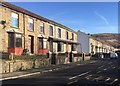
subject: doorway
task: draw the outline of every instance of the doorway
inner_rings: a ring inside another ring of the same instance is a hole
[[[31,54],[35,53],[34,52],[34,36],[29,36],[28,39],[28,49]]]

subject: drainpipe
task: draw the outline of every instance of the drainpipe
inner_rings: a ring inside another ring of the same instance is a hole
[[[24,40],[24,50],[25,48],[25,16],[23,12],[23,28]]]

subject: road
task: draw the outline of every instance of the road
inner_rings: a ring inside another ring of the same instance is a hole
[[[95,85],[106,86],[110,86],[114,85],[118,86],[119,82],[119,71],[117,70],[120,70],[120,66],[118,64],[118,60],[112,59],[105,59],[101,60],[97,60],[93,61],[93,60],[90,62],[86,64],[84,64],[82,65],[78,63],[77,66],[62,70],[51,71],[51,72],[41,74],[25,77],[20,78],[16,79],[9,80],[5,80],[1,83],[3,83],[3,86],[11,85],[14,86],[18,86],[19,83],[19,85],[32,86],[30,85],[35,86],[86,86],[93,85],[97,86]]]

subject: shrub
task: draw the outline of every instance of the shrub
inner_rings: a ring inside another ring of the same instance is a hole
[[[47,56],[43,54],[39,54],[41,55],[24,55],[18,56],[14,56],[14,60],[18,60],[27,59],[34,59],[32,60],[37,59],[42,59],[47,58]]]

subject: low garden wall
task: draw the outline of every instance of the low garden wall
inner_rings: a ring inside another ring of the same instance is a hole
[[[22,70],[26,70],[34,68],[38,68],[51,65],[54,64],[52,65],[63,64],[67,64],[71,62],[75,62],[82,61],[90,60],[91,56],[89,55],[85,55],[78,53],[56,53],[58,54],[54,53],[50,54],[49,53],[46,55],[41,55],[25,56],[14,56],[10,55],[9,59],[8,58],[6,59],[0,59],[0,69],[1,73],[6,73],[18,71]],[[12,60],[10,57],[13,57]],[[7,56],[5,55],[3,55],[3,56]],[[8,53],[7,55],[8,56]]]
[[[17,60],[1,60],[0,63],[1,66],[0,71],[2,71],[2,73],[7,73],[17,71],[30,69],[34,68],[38,68],[46,66],[51,65],[50,59],[49,58],[47,59],[34,59],[36,60],[31,59]]]

